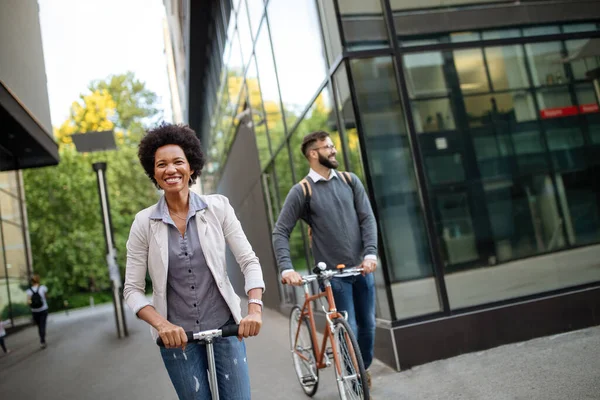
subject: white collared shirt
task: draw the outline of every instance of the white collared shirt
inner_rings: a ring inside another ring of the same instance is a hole
[[[329,169],[330,173],[328,178],[325,178],[321,175],[311,168],[310,169],[308,175],[312,180],[315,183],[321,180],[329,181],[330,180],[337,177],[337,174],[334,169]]]

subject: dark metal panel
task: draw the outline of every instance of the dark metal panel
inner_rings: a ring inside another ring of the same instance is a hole
[[[426,12],[393,16],[397,35],[414,35],[462,31],[476,29],[489,29],[499,27],[581,21],[596,19],[600,18],[600,8],[597,1],[590,0],[577,2],[567,1],[547,3],[543,2],[528,4],[520,4],[502,5],[487,7],[446,10],[434,10]]]
[[[393,330],[401,370],[409,369],[414,366],[459,355],[464,353],[484,350],[501,345],[528,340],[538,337],[580,329],[600,324],[600,286],[589,289],[481,311],[397,328]]]
[[[58,146],[51,135],[46,131],[35,117],[0,80],[0,128],[2,133],[0,137],[0,145],[9,151],[15,160],[14,167],[19,169],[55,165],[59,162]],[[3,169],[14,169],[8,162],[7,165],[2,164]]]

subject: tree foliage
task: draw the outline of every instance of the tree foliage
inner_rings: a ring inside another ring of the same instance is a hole
[[[131,224],[136,213],[156,201],[158,194],[141,167],[137,158],[137,146],[144,132],[144,125],[151,123],[159,114],[156,108],[156,96],[131,74],[110,76],[107,80],[91,82],[88,93],[81,94],[79,101],[72,103],[70,117],[54,132],[59,145],[60,163],[56,166],[24,171],[24,179],[34,271],[41,274],[47,284],[52,286],[53,294],[59,296],[82,291],[99,290],[110,286],[105,256],[106,252],[96,176],[92,168],[93,162],[107,161],[106,177],[118,263],[123,270],[125,263],[125,246]],[[78,153],[71,141],[71,134],[114,129],[118,150],[114,151],[94,153]]]

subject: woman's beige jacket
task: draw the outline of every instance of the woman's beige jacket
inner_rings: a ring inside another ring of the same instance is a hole
[[[222,295],[229,307],[235,320],[238,324],[242,317],[239,297],[234,291],[227,274],[226,261],[226,246],[228,245],[238,264],[245,278],[245,293],[254,288],[265,288],[260,264],[227,198],[221,195],[199,196],[207,207],[197,212],[196,222],[200,244],[208,266]],[[163,221],[150,219],[156,204],[139,212],[133,222],[127,244],[127,261],[123,294],[126,302],[136,315],[140,309],[151,304],[160,315],[166,318],[167,310],[168,228]],[[153,289],[152,302],[145,296],[145,279],[147,270],[152,281]],[[154,341],[158,335],[157,331],[151,328]]]

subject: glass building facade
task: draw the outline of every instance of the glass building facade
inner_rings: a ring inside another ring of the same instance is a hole
[[[600,19],[582,5],[576,20],[561,14],[561,6],[547,2],[482,1],[326,0],[291,2],[284,0],[235,0],[219,4],[206,78],[206,124],[201,135],[208,149],[209,161],[204,182],[206,192],[220,191],[226,167],[236,161],[229,156],[242,126],[254,133],[269,228],[273,226],[290,187],[308,173],[308,165],[299,148],[303,136],[315,130],[329,130],[338,150],[340,169],[357,173],[367,188],[377,218],[380,237],[377,310],[379,326],[393,331],[431,324],[475,312],[482,315],[488,310],[600,286],[600,123],[598,83],[589,75],[600,68]],[[305,224],[297,224],[290,240],[294,265],[300,272],[312,264]],[[396,368],[479,348],[466,344],[460,348],[404,361],[396,355]],[[280,286],[281,304],[297,303],[298,291]],[[541,6],[555,10],[535,20],[519,16]],[[401,334],[391,333],[397,350]],[[277,274],[275,265],[266,267],[266,274]],[[438,18],[440,25],[423,25]],[[490,346],[504,341],[491,339]]]
[[[30,314],[25,291],[31,272],[27,230],[24,215],[25,205],[22,188],[22,175],[20,171],[6,171],[0,173],[0,311],[2,320],[9,320],[8,328],[30,319]],[[4,149],[0,148],[2,155],[8,157]]]

